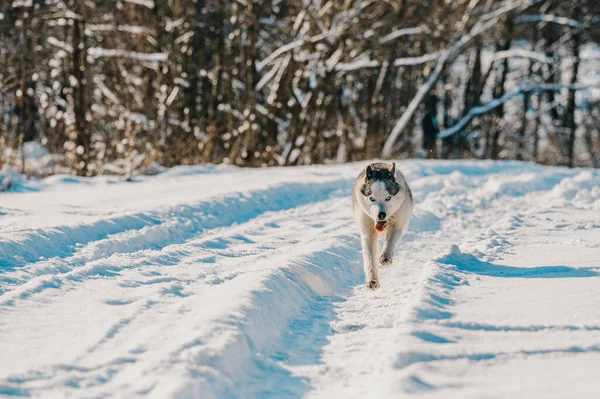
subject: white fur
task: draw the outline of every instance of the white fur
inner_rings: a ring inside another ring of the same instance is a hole
[[[353,193],[353,210],[360,229],[365,275],[366,286],[371,289],[379,288],[378,264],[387,265],[391,264],[394,252],[402,237],[406,233],[413,210],[413,202],[407,182],[401,172],[396,169],[394,175],[395,179],[401,186],[397,194],[392,196],[387,190],[384,182],[378,181],[371,185],[372,192],[368,198],[360,191],[365,181],[365,172],[361,173],[355,183]],[[383,232],[378,232],[375,228],[380,212],[386,212],[386,226]],[[381,235],[385,239],[380,256],[378,252],[378,239]],[[391,196],[390,201],[385,200]],[[370,201],[371,196],[375,201]]]

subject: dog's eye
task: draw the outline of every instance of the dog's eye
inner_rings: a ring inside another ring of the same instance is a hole
[[[371,202],[375,202],[375,198],[373,197],[371,197],[369,198]]]
[[[390,201],[392,197],[390,196],[389,196],[384,200],[386,201]]]

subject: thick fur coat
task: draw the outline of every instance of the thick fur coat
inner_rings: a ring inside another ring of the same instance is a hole
[[[384,266],[392,264],[394,252],[402,237],[406,233],[413,211],[413,200],[411,191],[402,173],[396,169],[395,164],[373,163],[363,170],[355,182],[353,192],[353,212],[360,228],[366,286],[373,290],[379,288],[378,263]],[[384,237],[384,243],[380,253],[378,242],[379,237]]]

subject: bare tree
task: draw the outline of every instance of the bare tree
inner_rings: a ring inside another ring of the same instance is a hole
[[[595,89],[600,83],[592,76],[598,59],[593,45],[600,42],[600,11],[593,0],[580,0],[564,3],[547,0],[423,2],[292,0],[190,0],[118,1],[32,0],[0,3],[0,158],[3,165],[25,167],[25,152],[18,150],[29,141],[37,141],[53,153],[59,170],[86,175],[113,173],[129,177],[137,173],[150,173],[155,161],[165,166],[206,162],[225,162],[245,166],[293,165],[341,162],[380,157],[481,158],[530,160],[572,166],[597,165]]]

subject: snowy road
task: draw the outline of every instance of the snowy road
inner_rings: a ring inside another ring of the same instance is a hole
[[[396,254],[394,264],[381,270],[381,289],[375,292],[364,289],[359,241],[350,210],[350,185],[364,164],[336,166],[247,170],[223,167],[176,168],[162,175],[119,184],[109,179],[82,180],[57,176],[32,187],[38,191],[0,194],[0,396],[62,397],[243,398],[384,398],[417,396],[431,398],[592,398],[600,391],[600,171],[572,170],[515,163],[400,161],[416,200],[415,217]]]

